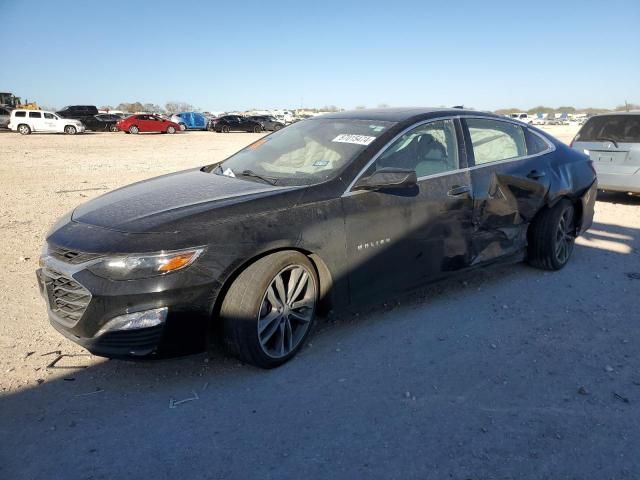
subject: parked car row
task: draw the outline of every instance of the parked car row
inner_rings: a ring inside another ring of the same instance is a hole
[[[73,134],[87,130],[96,131],[123,131],[130,134],[146,132],[174,133],[178,131],[193,130],[206,130],[227,133],[234,131],[241,131],[257,133],[264,131],[278,131],[286,125],[275,118],[267,115],[247,117],[239,115],[225,115],[217,118],[197,112],[180,112],[169,117],[153,114],[135,114],[124,117],[115,114],[99,113],[96,106],[67,106],[56,113],[40,110],[15,110],[11,112],[7,109],[0,110],[0,127],[7,126],[11,129],[25,135],[34,132],[61,132]]]

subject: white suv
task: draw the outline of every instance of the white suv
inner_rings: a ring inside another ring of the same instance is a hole
[[[33,132],[50,132],[72,134],[85,131],[85,126],[78,120],[63,118],[52,112],[37,110],[22,110],[18,109],[11,112],[8,128],[13,131],[17,131],[23,135],[27,135]]]

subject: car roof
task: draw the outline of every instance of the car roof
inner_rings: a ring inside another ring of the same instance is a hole
[[[324,114],[314,118],[348,119],[361,120],[372,120],[398,122],[408,120],[414,117],[422,116],[430,114],[455,115],[465,114],[476,115],[480,114],[484,116],[496,117],[499,118],[500,116],[487,112],[454,108],[399,107],[396,108],[363,109]]]
[[[632,111],[625,112],[627,111],[621,112],[614,112],[602,113],[591,116],[590,118],[594,118],[606,116],[623,116],[627,115],[636,116],[640,115],[640,110],[632,110]]]

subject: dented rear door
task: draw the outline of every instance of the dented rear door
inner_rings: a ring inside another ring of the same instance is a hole
[[[491,118],[468,118],[463,120],[465,135],[469,148],[472,165],[470,170],[473,195],[472,265],[516,253],[524,249],[527,243],[526,237],[528,224],[544,204],[550,181],[548,158],[544,155],[530,155],[527,150],[528,144],[526,128],[515,123]]]

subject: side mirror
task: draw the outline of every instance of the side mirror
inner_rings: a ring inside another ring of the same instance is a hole
[[[389,167],[386,167],[375,171],[371,176],[360,178],[351,189],[356,190],[368,190],[391,189],[409,188],[417,185],[417,175],[415,170]]]

